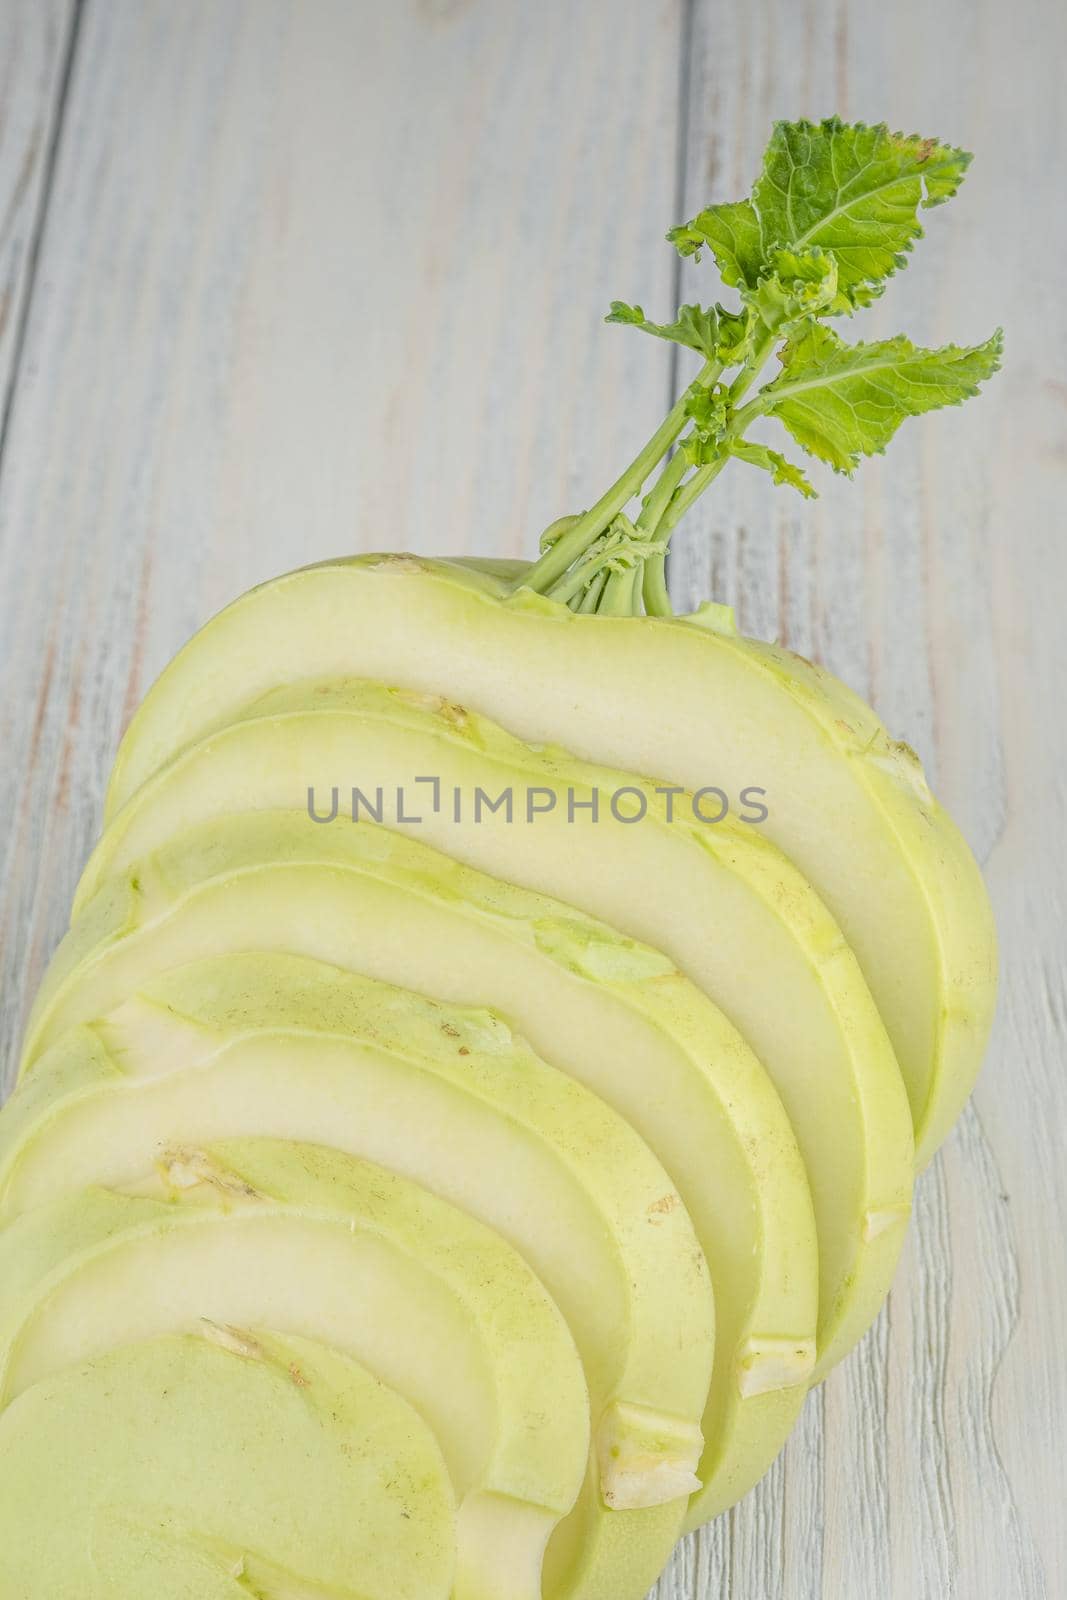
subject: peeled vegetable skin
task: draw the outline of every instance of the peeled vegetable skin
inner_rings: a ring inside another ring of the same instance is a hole
[[[715,784],[734,797],[750,785],[767,789],[768,818],[760,825],[823,897],[854,951],[889,1032],[909,1092],[920,1166],[932,1155],[970,1091],[987,1039],[995,996],[995,938],[988,901],[977,866],[950,819],[934,801],[912,752],[891,739],[872,711],[830,674],[779,648],[678,618],[585,616],[522,589],[510,598],[506,579],[473,566],[404,556],[366,556],[303,569],[251,591],[207,624],[164,671],[137,712],[120,748],[108,796],[109,821],[142,783],[182,749],[285,681],[355,677],[376,679],[448,698],[485,714],[525,741],[562,745],[578,756],[695,790]]]

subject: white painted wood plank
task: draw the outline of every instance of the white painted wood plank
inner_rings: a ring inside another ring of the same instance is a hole
[[[668,292],[671,263],[656,247],[673,194],[680,11],[673,0],[639,1],[575,12],[567,0],[381,4],[373,0],[88,0],[82,30],[0,497],[0,634],[19,678],[8,698],[0,804],[5,808],[3,1026],[9,1056],[99,818],[99,801],[122,721],[165,660],[218,606],[271,573],[347,550],[411,545],[425,551],[511,554],[534,547],[541,527],[613,476],[660,417],[669,388],[668,354],[599,324],[621,281],[659,257],[659,290]]]
[[[10,1049],[91,835],[120,720],[158,666],[208,612],[252,581],[303,560],[373,544],[518,552],[559,509],[588,499],[660,414],[667,354],[596,320],[612,294],[668,305],[672,261],[658,241],[671,206],[681,6],[666,3],[402,4],[89,0],[0,489],[0,633],[5,655],[3,1028]],[[860,1352],[815,1396],[779,1466],[740,1509],[682,1546],[659,1600],[1051,1599],[1067,1589],[1059,1484],[1066,1395],[1058,1335],[1067,1307],[1062,1246],[1064,1103],[1064,720],[1053,696],[1064,679],[1063,398],[1053,354],[1063,348],[1058,181],[1067,154],[1056,70],[1066,41],[1052,5],[774,4],[727,8],[698,0],[688,149],[690,202],[747,192],[772,117],[839,109],[962,139],[979,157],[960,200],[930,218],[930,238],[876,313],[923,338],[977,337],[1002,316],[1009,326],[1009,367],[980,404],[919,423],[853,485],[830,483],[816,508],[795,507],[737,471],[697,519],[674,572],[679,593],[737,599],[744,626],[820,657],[872,698],[923,755],[988,868],[1005,946],[1004,1002],[994,1052],[972,1110],[921,1188],[912,1243],[887,1315]]]
[[[1066,1214],[1061,1152],[1067,1131],[1064,1079],[1064,721],[1053,697],[1063,680],[1067,558],[1061,532],[1064,459],[1062,256],[1067,234],[1060,194],[1067,142],[1058,72],[1067,40],[1062,10],[1038,0],[1011,6],[755,3],[732,11],[697,0],[686,207],[747,194],[773,117],[841,113],[949,137],[977,153],[961,197],[927,217],[928,237],[862,329],[863,336],[903,329],[925,342],[981,339],[999,320],[1007,323],[1008,365],[980,402],[914,424],[852,484],[822,474],[817,506],[796,505],[755,474],[726,473],[686,531],[671,575],[680,605],[711,595],[737,602],[742,627],[819,658],[875,702],[892,728],[919,748],[938,789],[987,867],[1004,947],[1004,996],[992,1052],[975,1099],[947,1149],[920,1183],[911,1240],[887,1313],[859,1352],[828,1382],[786,1451],[782,1486],[769,1485],[704,1535],[733,1596],[1000,1600],[1067,1593],[1064,1522],[1059,1508],[1067,1392],[1059,1331],[1067,1314],[1067,1285],[1061,1229],[1048,1220]],[[685,270],[684,295],[714,297],[707,272]],[[670,1600],[693,1593],[680,1581]]]
[[[44,204],[74,13],[73,0],[6,0],[0,8],[0,419],[6,416],[8,398],[23,331],[27,293]]]

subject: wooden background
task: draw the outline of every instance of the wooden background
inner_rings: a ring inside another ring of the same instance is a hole
[[[666,311],[690,284],[661,240],[666,226],[706,200],[747,194],[772,118],[837,111],[963,142],[978,156],[959,200],[929,216],[929,239],[868,321],[870,332],[902,327],[921,341],[976,340],[1006,324],[1008,364],[983,401],[914,425],[852,484],[827,479],[813,508],[736,467],[686,530],[671,573],[677,600],[734,599],[746,630],[783,639],[847,677],[913,745],[986,866],[1004,943],[1003,1001],[988,1069],[959,1128],[919,1188],[912,1240],[888,1309],[860,1351],[809,1400],[801,1426],[772,1474],[737,1510],[681,1547],[658,1600],[1059,1600],[1067,1591],[1064,1452],[1067,1197],[1064,942],[1067,793],[1067,565],[1062,512],[1067,456],[1064,20],[1053,0],[744,0],[0,0],[0,740],[2,1027],[7,1062],[98,822],[106,774],[122,724],[155,673],[200,621],[247,585],[293,565],[363,547],[530,554],[543,524],[592,500],[656,422],[686,367],[664,347],[598,321],[613,295]]]

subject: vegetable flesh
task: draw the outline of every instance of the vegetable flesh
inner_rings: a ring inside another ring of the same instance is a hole
[[[109,818],[166,761],[284,681],[362,677],[445,697],[482,713],[527,742],[560,744],[579,756],[696,790],[714,783],[734,797],[749,785],[766,788],[769,814],[761,829],[801,871],[828,906],[854,952],[889,1033],[910,1098],[919,1165],[932,1155],[970,1091],[988,1035],[995,993],[995,941],[988,901],[976,864],[952,823],[932,798],[912,752],[892,741],[873,713],[829,674],[780,649],[678,619],[589,617],[520,590],[513,598],[503,578],[457,564],[373,555],[309,568],[256,589],[216,617],[179,654],[150,691],[123,740],[109,792]]]
[[[47,1124],[58,1078],[73,1085],[68,1116],[53,1115],[33,1166],[49,1190],[98,1182],[117,1187],[137,1179],[148,1150],[254,1133],[332,1145],[408,1175],[488,1223],[524,1255],[560,1306],[581,1353],[592,1400],[597,1495],[588,1494],[550,1543],[548,1559],[558,1593],[577,1596],[643,1595],[663,1565],[680,1527],[701,1447],[699,1423],[707,1396],[713,1349],[713,1312],[706,1264],[674,1185],[632,1129],[586,1089],[539,1061],[491,1013],[466,1011],[294,957],[259,953],[170,971],[99,1025],[110,1059],[99,1060],[92,1029],[68,1034],[25,1080],[28,1092],[46,1068],[56,1073],[41,1104]],[[35,1203],[29,1157],[15,1131],[9,1170],[26,1207]],[[136,1091],[78,1108],[93,1078],[114,1079],[120,1069]],[[21,1090],[2,1115],[6,1127],[16,1127]]]
[[[540,1055],[602,1096],[643,1135],[679,1188],[711,1268],[716,1306],[716,1358],[704,1430],[706,1446],[688,1519],[695,1523],[730,1504],[767,1469],[796,1415],[813,1366],[818,1266],[814,1222],[805,1174],[785,1113],[769,1080],[737,1032],[662,956],[565,905],[473,872],[410,838],[373,826],[315,829],[297,814],[259,814],[213,820],[137,867],[125,882],[111,880],[67,937],[52,1029],[101,1009],[185,954],[286,948],[391,982],[419,982],[438,997],[461,1004],[488,1004],[509,1017]],[[40,1065],[24,1080],[21,1098],[32,1091]]]
[[[815,1206],[820,1256],[819,1372],[824,1374],[865,1332],[889,1288],[910,1211],[914,1151],[908,1102],[895,1057],[860,970],[837,925],[802,877],[756,827],[737,820],[702,826],[688,794],[669,797],[629,775],[579,763],[562,751],[532,750],[454,702],[352,682],[300,685],[268,695],[238,720],[180,755],[137,793],[112,823],[86,873],[87,895],[111,864],[127,863],[188,827],[254,808],[302,805],[309,776],[359,776],[383,821],[499,877],[556,895],[662,950],[722,1008],[758,1054],[785,1102],[805,1160]],[[475,807],[478,794],[496,801],[501,794],[514,796],[513,814]],[[412,776],[433,773],[439,803]],[[426,860],[426,873],[449,870],[440,857]],[[619,819],[635,813],[635,802],[646,809],[639,823]],[[523,796],[543,808],[527,813]]]
[[[733,459],[754,466],[808,497],[816,490],[796,462],[746,435],[752,422],[773,417],[806,453],[850,474],[862,456],[882,450],[905,418],[969,397],[1000,365],[1001,334],[970,348],[917,349],[904,335],[850,346],[828,323],[871,304],[921,235],[918,213],[954,195],[971,157],[947,144],[835,118],[776,125],[750,199],[710,206],[668,235],[683,256],[711,251],[725,283],[738,292],[734,305],[685,305],[673,321],[653,322],[640,307],[614,301],[610,318],[698,352],[704,364],[631,465],[585,513],[558,519],[542,538],[539,560],[505,576],[494,594],[514,608],[616,618],[672,614],[664,564],[679,517]],[[563,669],[549,671],[513,632],[493,645],[490,688],[516,666],[537,686],[531,724],[550,723],[560,701],[579,715],[573,742],[579,754],[637,750],[640,770],[678,775],[708,730],[707,698],[717,703],[710,731],[726,735],[730,775],[741,781],[742,757],[763,753],[790,791],[781,837],[827,897],[856,947],[901,1056],[922,1160],[936,1146],[973,1079],[992,1002],[993,942],[972,863],[932,804],[903,747],[894,747],[877,726],[858,736],[867,712],[831,684],[814,693],[804,671],[750,645],[746,665],[776,683],[779,695],[760,694],[751,670],[735,696],[731,662],[695,677],[706,694],[678,707],[670,679],[682,662],[677,636],[642,635],[647,679],[669,707],[665,768],[648,728],[651,700],[637,704],[638,738],[620,737],[632,689],[619,662],[588,660],[564,637]],[[858,1139],[846,1105],[823,1102],[827,1079],[795,1072],[787,1087],[814,1183],[824,1261],[823,1367],[847,1341],[876,1297],[870,1267],[899,1229],[902,1206],[858,1203],[883,1193],[869,1160],[879,1101],[859,1071],[854,1078],[868,1136]],[[106,1589],[202,1600],[250,1592],[285,1600],[342,1595],[338,1587],[282,1569],[271,1556],[191,1540],[166,1505],[139,1519],[124,1505],[120,1517],[92,1506],[75,1528],[74,1561],[90,1550],[91,1579],[105,1573]],[[659,1470],[677,1476],[685,1450],[667,1418],[657,1430],[619,1404],[598,1439],[599,1458],[613,1462],[614,1483],[642,1478],[642,1452],[664,1453]],[[620,1596],[594,1545],[551,1549],[546,1569],[551,1593],[568,1563],[573,1593]],[[494,1541],[501,1509],[492,1496],[480,1499],[466,1545],[495,1544],[502,1580],[485,1576],[486,1600],[514,1587],[509,1560],[530,1530],[516,1526],[514,1543]],[[582,722],[584,687],[566,676],[577,659],[622,680],[622,701],[592,706],[610,736],[602,748]],[[614,1568],[635,1585],[650,1548],[646,1523],[626,1518],[615,1523]],[[79,1092],[78,1051],[29,1080],[15,1124],[39,1106],[40,1085]],[[862,1214],[854,1283],[835,1253],[834,1219]],[[173,1016],[154,1035],[181,1081],[176,1062],[201,1024]],[[261,1336],[232,1328],[223,1342],[245,1362],[265,1359]],[[810,1136],[819,1112],[836,1127],[852,1161]],[[578,1518],[599,1533],[595,1475],[588,1480]],[[82,1370],[70,1407],[95,1404],[94,1370]],[[845,763],[820,762],[802,735],[823,738]],[[725,608],[708,606],[693,621],[722,633]],[[889,909],[881,944],[860,912]],[[781,694],[799,701],[808,719],[799,735]],[[82,1029],[75,1043],[95,1063],[96,1034]],[[88,912],[106,931],[109,891]],[[304,1388],[307,1366],[290,1360],[286,1375]],[[828,830],[811,822],[816,803],[828,803]],[[283,659],[284,678],[299,674],[299,650]],[[911,782],[918,802],[909,809],[897,791]],[[768,382],[763,369],[776,354],[781,371]],[[259,979],[255,964],[245,975],[255,996]],[[233,1022],[242,1005],[230,993],[228,1017]],[[840,1167],[860,1176],[860,1186],[841,1180]],[[457,1589],[468,1592],[461,1552]],[[833,860],[835,828],[846,845]],[[225,654],[207,668],[229,671]],[[790,1010],[783,987],[778,1012]]]
[[[32,1211],[0,1232],[0,1273],[7,1309],[0,1327],[0,1404],[118,1345],[215,1326],[258,1326],[319,1341],[356,1360],[414,1406],[441,1446],[458,1499],[456,1600],[507,1592],[540,1600],[542,1555],[551,1529],[574,1505],[585,1473],[589,1447],[588,1397],[577,1353],[561,1316],[532,1272],[492,1231],[402,1178],[323,1147],[239,1139],[204,1151],[168,1151],[159,1162],[165,1178],[138,1185],[138,1195],[84,1190]]]
[[[26,1390],[0,1417],[0,1589],[23,1600],[103,1600],[151,1594],[153,1600],[243,1600],[258,1587],[279,1600],[448,1600],[453,1576],[453,1504],[445,1465],[431,1434],[409,1406],[352,1361],[314,1342],[253,1330],[231,1330],[218,1344],[199,1334],[170,1337],[115,1348],[93,1361],[64,1370]]]

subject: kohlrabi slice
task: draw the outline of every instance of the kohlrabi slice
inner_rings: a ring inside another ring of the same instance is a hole
[[[200,1331],[116,1347],[89,1361],[57,1370],[24,1390],[0,1416],[0,1592],[14,1600],[250,1600],[448,1600],[454,1569],[454,1509],[447,1469],[432,1433],[409,1405],[350,1359],[319,1343],[253,1329],[204,1327]]]
[[[37,1207],[0,1231],[0,1278],[5,1294],[0,1326],[0,1410],[30,1388],[121,1345],[212,1327],[268,1327],[280,1335],[310,1338],[350,1356],[411,1403],[433,1432],[445,1457],[458,1503],[454,1600],[484,1600],[500,1593],[541,1600],[541,1561],[550,1532],[575,1504],[587,1467],[590,1435],[588,1397],[580,1361],[560,1312],[523,1259],[492,1230],[407,1179],[324,1146],[250,1138],[200,1150],[178,1145],[161,1153],[134,1195],[94,1187]]]
[[[768,815],[758,830],[789,857],[826,903],[858,960],[891,1038],[910,1097],[920,1165],[934,1152],[970,1090],[987,1038],[995,992],[995,941],[988,902],[978,869],[957,830],[934,800],[912,751],[891,739],[875,715],[828,673],[775,646],[737,636],[715,611],[703,619],[584,616],[489,573],[407,557],[370,556],[308,569],[277,580],[240,599],[206,626],[165,671],[131,724],[115,767],[109,817],[175,753],[231,720],[250,702],[292,679],[372,678],[446,698],[491,717],[524,740],[561,745],[579,756],[692,790],[718,786],[736,807],[743,789],[761,788]],[[374,773],[306,775],[305,782],[375,784]]]
[[[661,949],[718,1004],[751,1045],[782,1096],[804,1157],[814,1200],[820,1251],[819,1373],[824,1373],[863,1335],[885,1298],[906,1229],[914,1168],[913,1123],[896,1057],[858,964],[837,923],[802,875],[754,824],[726,816],[712,823],[721,806],[626,774],[581,763],[559,750],[530,747],[455,703],[362,681],[291,686],[268,695],[233,723],[189,748],[144,785],[109,826],[86,872],[84,905],[108,870],[130,865],[191,825],[256,808],[284,807],[328,817],[337,798],[339,829],[352,814],[373,815],[494,876],[554,895]]]
[[[834,118],[776,122],[749,197],[709,205],[667,235],[682,256],[712,256],[730,303],[689,304],[661,323],[617,300],[607,317],[673,343],[701,363],[663,421],[618,478],[582,514],[559,517],[542,535],[534,564],[425,562],[403,555],[328,562],[253,590],[211,622],[163,673],[125,735],[110,785],[109,818],[174,754],[234,717],[245,703],[294,679],[368,678],[440,695],[489,715],[522,737],[693,790],[719,785],[734,799],[753,786],[767,791],[766,835],[785,850],[827,903],[860,961],[896,1050],[909,1093],[920,1165],[936,1149],[970,1090],[984,1049],[995,997],[995,938],[982,880],[963,841],[933,800],[912,751],[891,739],[873,713],[832,678],[790,652],[735,636],[729,607],[712,603],[675,622],[665,576],[668,547],[679,520],[726,466],[738,461],[809,497],[817,492],[800,466],[749,433],[752,424],[777,423],[801,451],[844,474],[886,447],[905,420],[968,399],[999,367],[1004,342],[999,330],[979,345],[923,349],[903,335],[850,344],[833,327],[877,298],[923,233],[918,216],[954,197],[971,161],[968,153],[939,140]]]
[[[561,1308],[579,1348],[590,1391],[594,1440],[592,1486],[549,1542],[545,1592],[559,1596],[644,1595],[667,1559],[694,1488],[713,1356],[713,1308],[707,1264],[675,1185],[631,1126],[582,1085],[538,1059],[491,1011],[458,1008],[299,957],[257,952],[198,961],[147,983],[103,1022],[67,1035],[33,1071],[2,1113],[10,1210],[95,1182],[115,1187],[136,1179],[150,1153],[252,1133],[331,1145],[405,1174],[490,1224],[526,1258]],[[314,927],[316,905],[300,894],[295,914]]]
[[[174,961],[256,947],[294,950],[389,981],[404,982],[456,1003],[491,1005],[508,1017],[541,1055],[597,1092],[638,1129],[678,1185],[710,1265],[716,1301],[716,1364],[704,1424],[705,1448],[689,1518],[699,1521],[730,1504],[760,1477],[788,1434],[813,1369],[818,1285],[817,1243],[806,1177],[784,1109],[766,1075],[734,1027],[665,957],[563,904],[468,869],[412,838],[372,826],[315,828],[299,813],[214,819],[104,888],[66,938],[40,1020],[45,1033],[109,1007]],[[9,1149],[20,1143],[13,1123],[45,1068],[42,1061],[29,1073],[7,1117]],[[16,1169],[5,1204],[17,1205],[20,1185]]]

